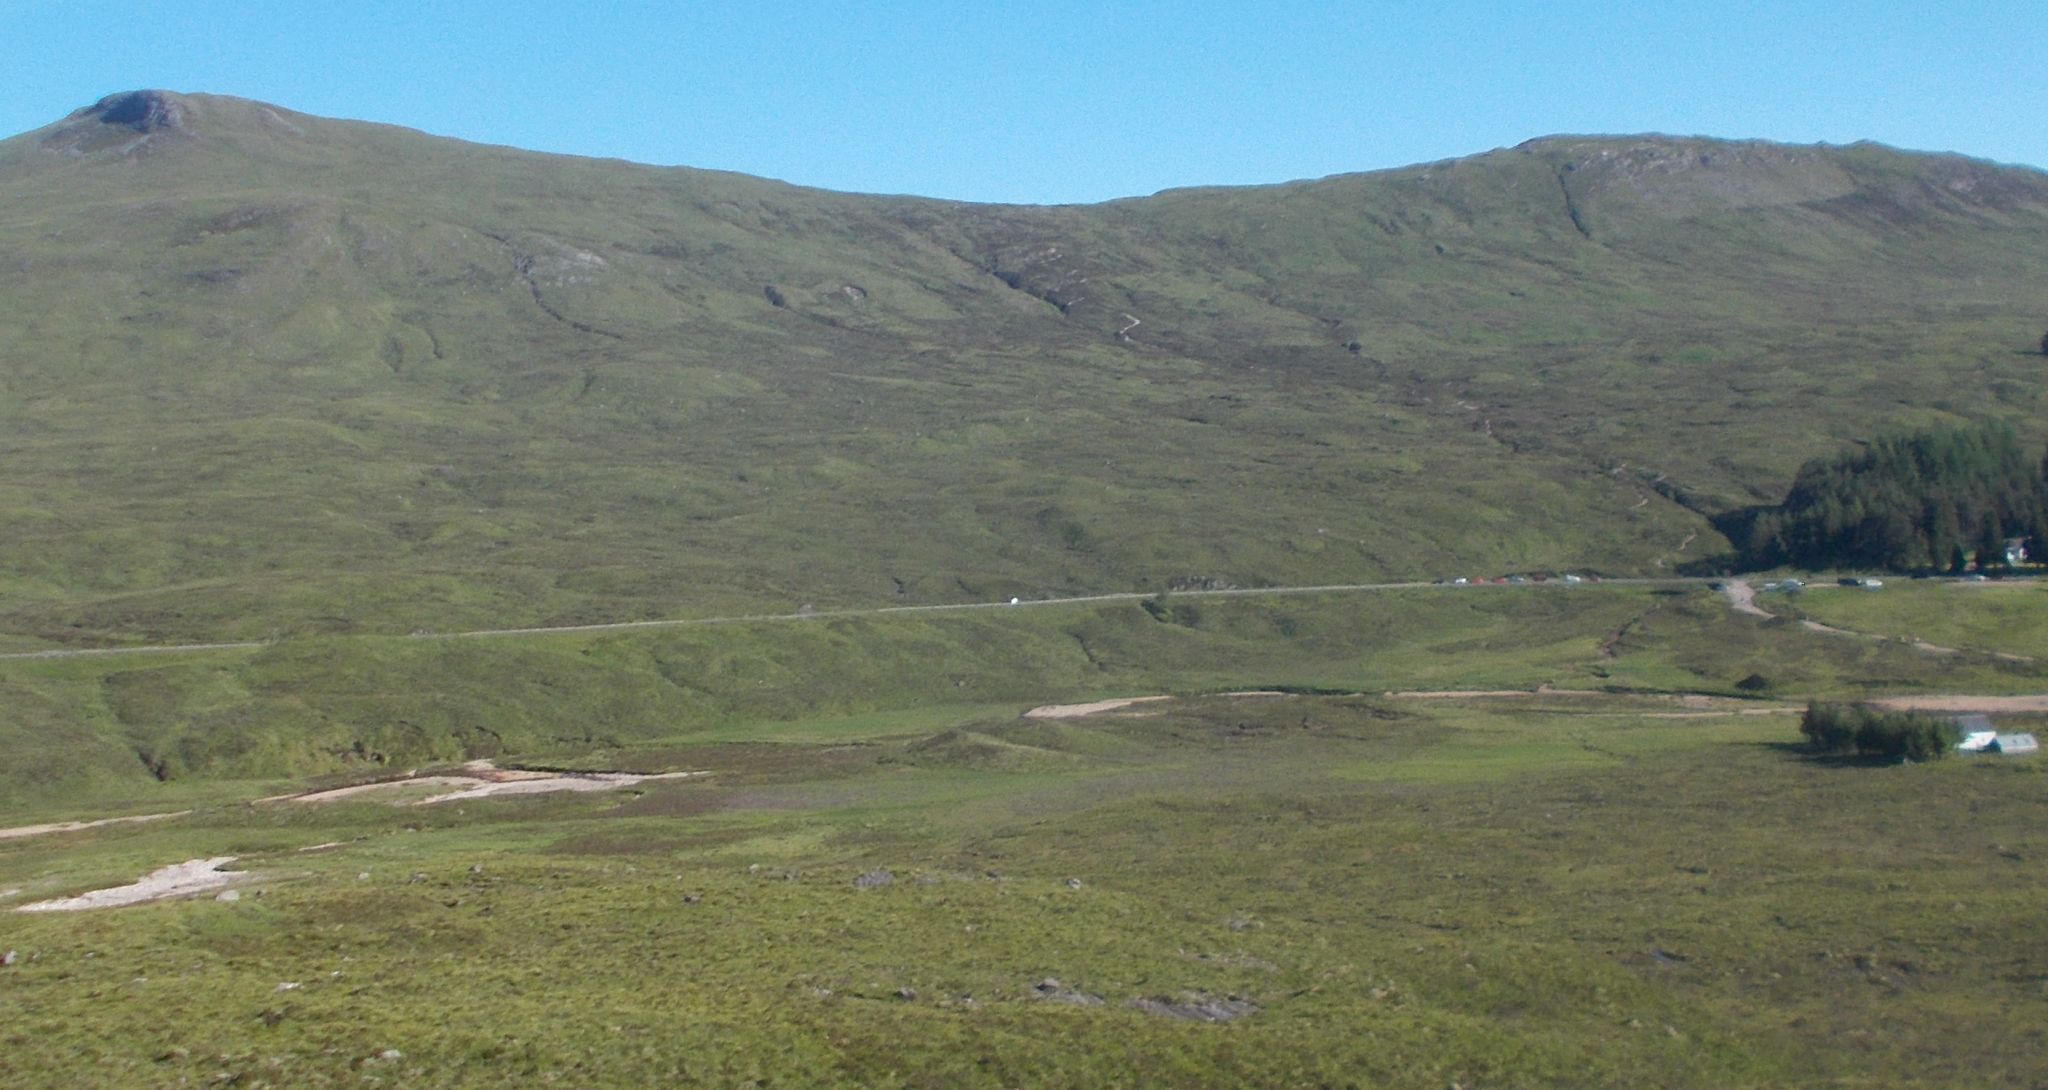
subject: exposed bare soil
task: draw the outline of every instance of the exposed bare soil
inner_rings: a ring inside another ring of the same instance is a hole
[[[190,810],[83,821],[60,822],[7,828],[0,828],[0,840],[6,840],[87,829],[115,824],[148,822],[183,816]]]
[[[1172,700],[1171,696],[1155,695],[1149,696],[1104,700],[1086,703],[1045,705],[1033,708],[1023,713],[1025,718],[1046,719],[1062,719],[1079,718],[1143,703]]]
[[[227,886],[248,877],[246,872],[232,872],[221,869],[237,859],[233,855],[206,859],[197,859],[161,868],[128,885],[95,890],[73,897],[49,900],[18,906],[14,911],[29,912],[79,911],[90,909],[118,907],[203,892]]]
[[[1724,584],[1723,592],[1736,612],[1767,618],[1775,616],[1755,604],[1755,591],[1751,584],[1742,580],[1733,580]]]
[[[267,802],[323,803],[365,797],[381,798],[387,802],[426,805],[504,795],[538,794],[564,791],[591,792],[629,787],[646,782],[689,778],[706,774],[699,771],[646,774],[601,772],[583,773],[562,773],[500,768],[486,759],[465,764],[459,773],[417,776],[300,794],[276,796],[258,801]]]
[[[2007,713],[2048,712],[2048,694],[2006,695],[1982,695],[1938,694],[1887,698],[1870,701],[1874,706],[1890,710],[1905,711],[1920,710],[1994,714]]]

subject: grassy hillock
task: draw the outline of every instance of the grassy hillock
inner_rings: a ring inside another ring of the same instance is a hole
[[[1553,688],[1805,698],[1923,691],[2024,692],[2040,690],[2048,661],[1926,653],[1901,641],[1846,639],[1734,613],[1707,589],[1453,588],[1290,597],[1177,597],[1162,619],[1139,602],[483,638],[304,637],[254,649],[0,662],[0,745],[10,757],[0,776],[0,811],[95,813],[107,807],[164,809],[215,781],[388,776],[412,767],[483,757],[543,762],[619,762],[644,748],[715,742],[818,741],[930,729],[967,731],[947,744],[973,749],[985,743],[982,716],[1005,718],[1038,703],[1132,695],[1270,689],[1316,692]]]
[[[1873,147],[1813,148],[1661,138],[1555,138],[1452,162],[1261,188],[1182,191],[1088,207],[1000,207],[826,193],[723,173],[531,155],[207,95],[124,95],[0,145],[0,420],[10,472],[0,487],[0,626],[18,646],[411,631],[1167,587],[1176,579],[1264,585],[1539,568],[1661,572],[1727,549],[1705,516],[1778,496],[1801,462],[1882,428],[2001,418],[2037,439],[2043,407],[2037,355],[2048,271],[2048,180],[2031,171]]]

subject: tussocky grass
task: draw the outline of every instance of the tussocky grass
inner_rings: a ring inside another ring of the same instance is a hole
[[[1668,699],[1567,695],[1456,701],[1331,696],[1199,697],[1055,724],[1005,717],[848,748],[842,741],[677,745],[671,756],[713,775],[628,796],[500,799],[416,810],[366,804],[213,809],[167,823],[0,846],[0,879],[48,897],[120,881],[174,858],[237,853],[252,873],[234,904],[202,899],[81,915],[7,916],[8,1062],[14,1085],[119,1085],[221,1077],[280,1085],[359,1085],[365,1075],[424,1087],[526,1082],[1005,1086],[1187,1085],[1918,1086],[1985,1076],[2009,1085],[2041,1077],[2038,1052],[2008,1047],[2044,1014],[2037,949],[2010,939],[2041,927],[2042,770],[2019,760],[1859,769],[1799,757],[1789,717],[1656,718]],[[1220,1025],[1177,1022],[1127,1005],[1186,994],[1250,1002],[1257,1013]],[[892,881],[862,889],[852,879],[884,870]]]

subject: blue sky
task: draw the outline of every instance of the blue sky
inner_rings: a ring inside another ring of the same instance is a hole
[[[174,5],[0,0],[0,135],[35,129],[109,92],[145,87],[237,94],[316,114],[389,122],[461,138],[560,152],[734,170],[836,189],[1017,202],[1093,201],[1187,185],[1273,182],[1460,156],[1556,132],[1662,132],[1841,143],[1861,139],[2048,167],[2048,4],[2024,3],[1475,2],[1405,3],[1236,2],[828,3],[609,3],[443,0],[326,4],[190,0]]]

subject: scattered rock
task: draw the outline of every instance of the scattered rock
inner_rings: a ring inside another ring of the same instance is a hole
[[[10,949],[0,956],[0,966],[10,967],[16,964],[19,959],[17,951]]]
[[[1068,889],[1077,891],[1083,888],[1083,882],[1077,878],[1070,878],[1066,880],[1065,884]]]
[[[1248,1000],[1232,995],[1219,998],[1196,993],[1184,993],[1177,1001],[1157,998],[1135,998],[1126,1003],[1127,1007],[1147,1013],[1183,1021],[1228,1022],[1256,1013],[1260,1009]]]
[[[1045,978],[1033,986],[1033,993],[1036,998],[1056,1002],[1082,1006],[1099,1006],[1105,1002],[1101,996],[1065,987],[1057,978]]]
[[[371,876],[370,872],[364,871],[357,874],[357,879],[360,881],[368,880]]]
[[[698,904],[701,900],[701,894],[695,893],[685,893],[682,898],[682,902],[686,905],[693,905]]]
[[[896,990],[893,994],[897,999],[907,1001],[917,999],[917,992],[913,989],[908,987],[904,987]]]
[[[891,871],[885,869],[881,869],[862,874],[853,880],[853,885],[857,888],[865,889],[885,887],[894,883],[895,877]]]
[[[215,900],[224,903],[233,903],[239,901],[241,895],[239,890],[228,889],[223,891],[216,895]]]
[[[1182,956],[1198,961],[1238,968],[1246,968],[1269,972],[1278,971],[1278,966],[1272,962],[1241,951],[1221,954],[1203,953],[1190,953],[1182,950]]]
[[[375,1059],[386,1062],[394,1062],[403,1058],[403,1052],[394,1048],[388,1048],[378,1053]]]
[[[472,875],[482,875],[485,869],[479,864],[474,864],[469,869],[469,873]]]
[[[281,992],[286,992],[299,989],[303,986],[301,982],[293,981],[280,982],[276,987],[274,991]]]

